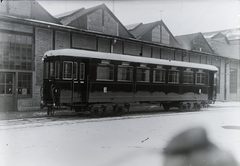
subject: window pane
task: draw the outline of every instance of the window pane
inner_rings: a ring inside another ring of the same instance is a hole
[[[13,79],[12,74],[6,74],[6,83],[8,84],[12,84],[13,83]]]
[[[5,83],[5,74],[0,73],[0,83]]]
[[[205,73],[199,72],[197,73],[196,74],[196,84],[205,84]]]
[[[184,71],[183,76],[183,83],[192,84],[193,82],[193,72],[191,71]]]
[[[55,78],[58,79],[60,78],[60,64],[61,63],[57,62],[55,64]]]
[[[78,65],[77,62],[74,62],[73,71],[74,80],[78,79],[77,78],[77,76],[78,72],[77,74],[78,69]]]
[[[32,92],[32,74],[28,73],[19,73],[18,76],[18,94],[23,95],[30,95]]]
[[[104,65],[99,66],[101,65],[97,66],[97,79],[100,80],[113,80],[113,65],[106,65],[102,66]]]
[[[54,69],[54,62],[50,62],[50,78],[54,77],[55,72]]]
[[[46,80],[49,76],[49,69],[48,71],[49,66],[49,62],[44,62],[44,77]]]
[[[169,71],[168,74],[168,82],[171,83],[179,83],[179,71]]]
[[[6,85],[6,94],[12,94],[12,85]]]
[[[5,94],[5,85],[1,85],[0,83],[0,94]]]
[[[80,71],[79,74],[80,72],[79,78],[80,76],[80,80],[84,80],[85,70],[85,64],[84,63],[80,63]]]
[[[154,73],[153,82],[157,82],[164,83],[165,81],[165,76],[166,74],[165,70],[154,70]]]
[[[132,67],[128,67],[120,66],[118,68],[118,81],[132,81]]]
[[[137,81],[149,82],[150,70],[148,69],[142,68],[138,68],[137,71]]]
[[[63,78],[66,79],[72,79],[72,75],[73,63],[71,62],[64,62],[63,65]]]

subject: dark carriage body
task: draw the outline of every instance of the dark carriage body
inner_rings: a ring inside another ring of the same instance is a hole
[[[55,106],[68,106],[72,108],[90,108],[97,104],[104,105],[110,104],[115,105],[128,104],[135,102],[156,102],[162,104],[166,104],[174,106],[186,101],[195,101],[205,103],[215,101],[216,97],[216,87],[214,83],[214,75],[217,70],[215,66],[187,62],[171,61],[159,59],[123,55],[70,49],[48,51],[44,57],[44,72],[43,95],[42,105],[50,107]]]

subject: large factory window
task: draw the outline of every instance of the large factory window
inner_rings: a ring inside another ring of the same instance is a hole
[[[130,66],[118,66],[118,81],[132,81],[133,71],[132,67]]]
[[[30,73],[18,73],[18,94],[24,96],[28,96],[32,94],[32,74]]]
[[[14,34],[8,33],[2,33],[1,31],[0,36],[0,69],[5,69],[22,70],[26,70],[30,71],[33,70],[33,65],[32,60],[33,62],[32,38],[31,36]]]

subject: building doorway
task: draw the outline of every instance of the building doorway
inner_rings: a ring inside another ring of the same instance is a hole
[[[4,72],[0,72],[0,110],[1,112],[5,112],[14,111],[16,106],[15,99],[15,74],[13,73]]]

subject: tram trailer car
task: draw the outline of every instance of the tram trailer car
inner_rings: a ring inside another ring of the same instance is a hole
[[[168,110],[172,107],[179,107],[180,111],[195,110],[199,110],[204,106],[215,101],[216,97],[216,86],[215,82],[217,67],[210,65],[176,61],[151,58],[134,56],[81,50],[73,49],[62,49],[58,50],[47,51],[43,57],[44,65],[43,83],[41,91],[42,96],[41,103],[41,108],[48,107],[48,113],[53,115],[56,108],[69,107],[75,111],[86,112],[90,112],[93,117],[98,117],[109,112],[115,115],[120,115],[129,110],[131,103],[157,103],[163,106],[164,110]]]

